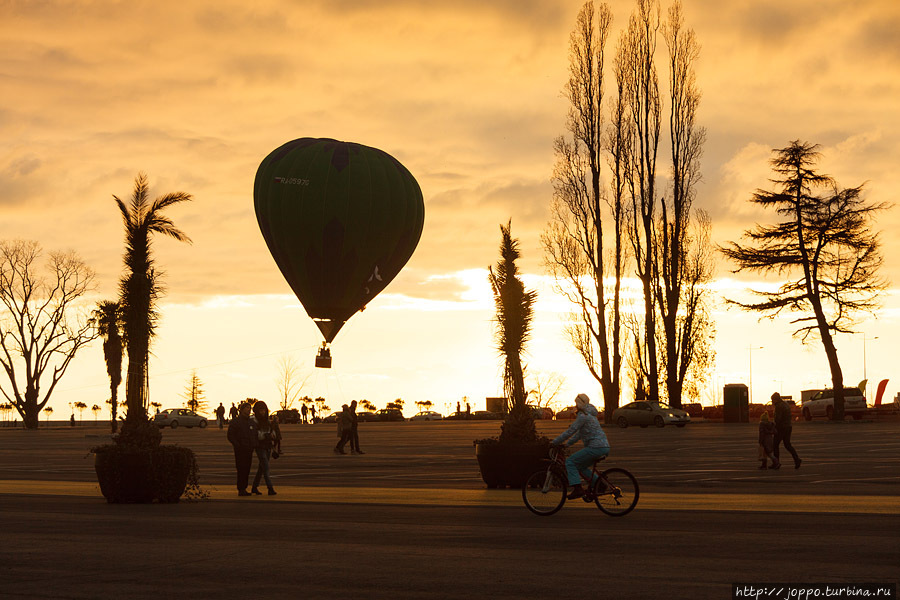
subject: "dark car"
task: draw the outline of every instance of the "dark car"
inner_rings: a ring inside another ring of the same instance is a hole
[[[373,412],[366,411],[362,411],[357,413],[357,417],[359,422],[374,422],[380,420],[377,414]]]
[[[402,412],[398,409],[389,408],[385,408],[380,410],[376,413],[380,421],[405,421]]]
[[[574,406],[570,406],[558,411],[555,415],[556,420],[571,420],[576,418],[577,414],[577,408]]]
[[[448,416],[443,419],[445,420],[463,420],[467,419],[467,415],[464,411],[462,412],[454,412]]]
[[[504,414],[491,411],[484,410],[482,411],[474,411],[471,415],[471,420],[499,420],[504,418]]]
[[[300,413],[297,409],[289,409],[285,410],[279,410],[275,412],[275,414],[280,424],[293,424],[300,423],[302,420]]]
[[[340,417],[341,412],[339,411],[337,412],[331,413],[331,414],[321,419],[321,422],[328,423],[336,423],[338,418]]]

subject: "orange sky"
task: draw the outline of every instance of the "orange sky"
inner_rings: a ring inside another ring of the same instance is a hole
[[[365,396],[380,406],[399,395],[409,402],[429,398],[442,410],[465,395],[477,406],[499,391],[499,362],[490,340],[491,307],[483,269],[496,260],[500,224],[511,218],[524,253],[523,268],[543,295],[529,363],[533,371],[559,371],[567,377],[566,399],[583,389],[599,401],[598,387],[561,337],[560,320],[567,310],[544,282],[539,236],[548,221],[553,138],[563,132],[566,106],[560,93],[567,75],[568,39],[581,1],[416,2],[411,0],[292,2],[95,1],[5,1],[0,11],[0,238],[35,238],[48,249],[75,249],[97,272],[97,298],[113,298],[120,269],[123,231],[111,195],[126,196],[139,169],[149,173],[155,194],[182,189],[195,195],[194,204],[172,208],[170,215],[194,240],[192,247],[161,239],[155,245],[169,288],[151,368],[151,397],[175,406],[192,368],[197,368],[211,402],[230,404],[248,395],[274,401],[277,358],[290,352],[311,375],[306,393],[333,396],[332,406]],[[703,92],[700,121],[709,130],[696,206],[711,211],[716,242],[733,239],[758,220],[771,222],[746,202],[755,187],[767,186],[769,151],[797,138],[823,144],[822,169],[847,187],[866,181],[869,199],[894,202],[900,179],[896,166],[900,140],[900,6],[897,2],[684,0],[685,16],[703,46],[697,79]],[[426,200],[425,231],[409,266],[381,296],[346,326],[335,343],[335,368],[328,373],[310,366],[319,335],[288,291],[259,234],[252,208],[252,181],[260,159],[285,141],[305,136],[338,138],[378,147],[400,159],[418,179]],[[775,388],[796,395],[829,379],[819,347],[803,348],[783,324],[757,323],[756,316],[721,310],[718,315],[717,368],[712,384],[748,380],[751,347],[756,398]],[[107,397],[100,343],[79,355],[51,402],[60,415],[76,400],[101,404]],[[866,322],[869,379],[889,377],[899,302],[888,294],[883,312]],[[847,382],[862,379],[862,335],[838,339]],[[887,276],[899,282],[894,211],[882,215]],[[609,55],[634,3],[616,0]]]

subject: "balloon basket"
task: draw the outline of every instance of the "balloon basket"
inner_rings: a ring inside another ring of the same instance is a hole
[[[332,359],[329,348],[321,348],[318,353],[315,360],[315,367],[320,368],[332,368]]]

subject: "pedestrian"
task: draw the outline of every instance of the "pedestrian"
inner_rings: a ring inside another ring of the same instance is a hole
[[[74,413],[72,413],[70,417],[70,425],[71,427],[75,427],[75,420]]]
[[[229,419],[232,420],[238,416],[238,410],[233,402],[229,411]]]
[[[459,400],[456,404],[456,412],[458,416],[461,412],[461,408]]]
[[[354,454],[364,454],[364,452],[360,450],[359,446],[358,423],[358,416],[356,413],[357,401],[353,400],[350,405],[351,421],[351,433],[350,437],[351,453]]]
[[[248,402],[244,402],[236,411],[237,415],[230,422],[227,434],[228,440],[233,445],[237,477],[236,482],[239,496],[248,496],[252,495],[246,490],[248,484],[253,452],[255,447],[257,438],[256,423],[250,420],[251,406]]]
[[[470,405],[467,401],[466,403],[466,408],[465,417],[467,420],[471,418],[471,410]]]
[[[781,398],[780,393],[776,392],[771,395],[774,408],[774,420],[776,429],[774,439],[774,457],[780,460],[779,447],[783,443],[785,448],[792,456],[794,460],[795,469],[799,469],[802,461],[791,443],[792,424],[791,407]],[[777,469],[780,468],[780,461],[773,468]]]
[[[340,439],[334,449],[335,454],[346,454],[343,448],[347,442],[352,438],[352,418],[350,409],[348,405],[344,403],[341,413],[339,413],[336,420],[337,424],[337,434]]]
[[[780,466],[780,460],[774,456],[774,441],[776,428],[774,423],[770,420],[767,411],[764,411],[760,417],[758,440],[759,447],[758,452],[758,457],[761,462],[759,469],[767,469],[767,459],[771,461],[771,469],[778,469]]]
[[[271,418],[266,403],[258,401],[252,406],[256,424],[257,436],[257,443],[255,449],[258,461],[258,467],[254,479],[251,494],[262,495],[258,488],[260,481],[264,477],[268,490],[268,496],[276,495],[270,476],[270,463],[274,451],[276,456],[280,453],[281,431],[276,419]]]
[[[225,413],[225,409],[222,403],[220,401],[220,405],[216,408],[215,412],[217,419],[219,429],[224,429]]]
[[[301,409],[302,423],[306,424],[307,423],[308,413],[308,408],[306,404],[301,405]]]
[[[314,406],[310,406],[310,411],[311,423],[316,423],[316,410]]]

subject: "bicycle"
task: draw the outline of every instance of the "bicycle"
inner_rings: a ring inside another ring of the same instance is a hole
[[[601,511],[610,516],[623,516],[634,510],[639,498],[639,487],[636,478],[627,470],[617,467],[598,472],[598,464],[607,457],[601,456],[593,462],[590,480],[583,479],[587,484],[582,500],[587,503],[594,502]],[[529,510],[538,516],[550,516],[560,510],[566,501],[569,489],[565,465],[566,452],[564,447],[551,447],[548,469],[535,472],[527,480],[522,489],[523,501]]]

